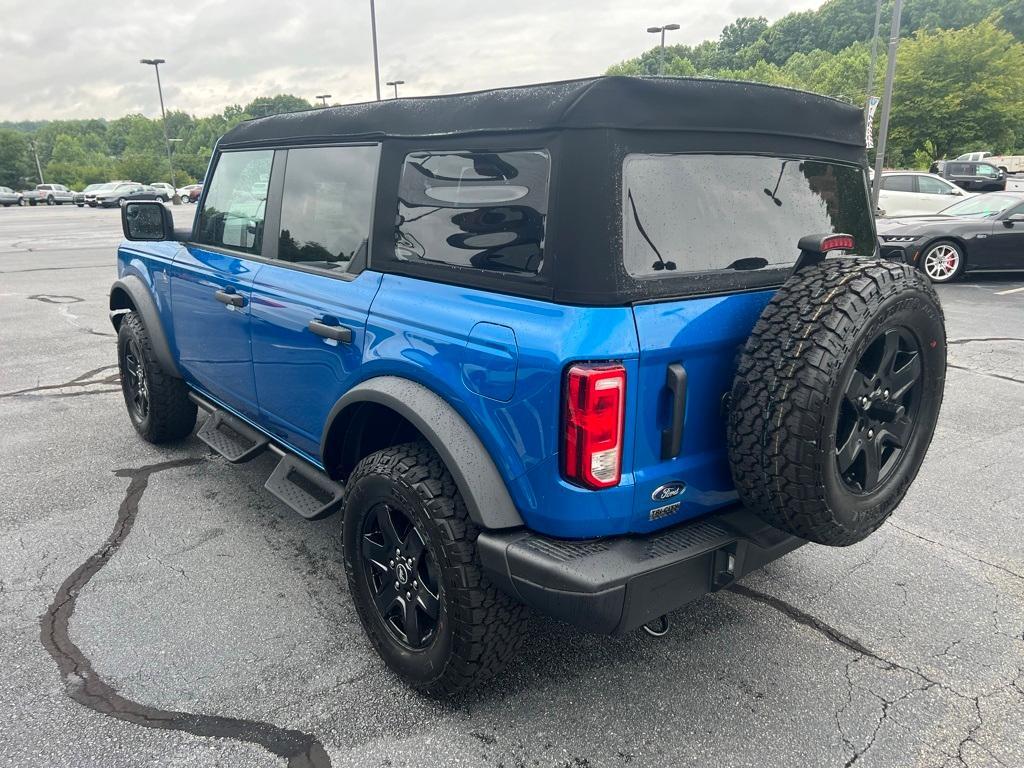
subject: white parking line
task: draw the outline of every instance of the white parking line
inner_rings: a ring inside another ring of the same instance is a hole
[[[996,292],[995,295],[1008,295],[1017,293],[1024,292],[1024,287],[1020,287],[1018,288],[1010,289],[1002,291]]]

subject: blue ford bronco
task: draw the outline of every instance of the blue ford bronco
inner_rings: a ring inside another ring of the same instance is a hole
[[[465,94],[326,108],[247,121],[219,140],[192,226],[175,230],[170,210],[159,202],[128,202],[121,215],[125,237],[110,300],[127,411],[139,435],[154,444],[183,439],[195,430],[198,409],[208,413],[195,436],[230,462],[243,462],[268,449],[281,458],[265,488],[306,519],[343,513],[343,557],[352,601],[371,643],[402,680],[431,695],[450,695],[498,671],[516,649],[528,607],[596,633],[617,634],[667,623],[666,614],[807,543],[844,546],[861,540],[881,525],[908,491],[932,438],[944,387],[946,346],[942,312],[927,278],[915,268],[880,259],[867,186],[861,110],[831,99],[764,85],[696,79],[607,77]]]

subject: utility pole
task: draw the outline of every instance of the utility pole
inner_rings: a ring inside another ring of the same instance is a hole
[[[158,91],[161,109],[163,129],[167,156],[171,178],[171,185],[175,189],[175,193],[172,199],[175,205],[179,205],[181,201],[177,191],[176,181],[174,172],[170,141],[167,126],[166,115],[162,93],[162,88],[159,71],[159,65],[166,62],[162,59],[140,59],[141,64],[154,66],[158,87]]]
[[[865,120],[868,134],[871,134],[872,113],[871,102],[873,95],[875,74],[877,55],[877,45],[879,33],[881,13],[882,0],[876,0],[876,9],[873,32],[868,77],[865,108]]]
[[[38,176],[40,184],[45,184],[37,151],[36,146],[34,141],[30,141],[29,144],[34,156]]]
[[[872,212],[877,209],[879,196],[882,171],[884,163],[890,116],[893,87],[896,65],[896,59],[899,40],[902,10],[902,0],[894,0],[892,15],[890,37],[888,52],[888,62],[884,90],[881,105],[881,112],[878,145],[876,150],[875,175],[872,191]]]
[[[374,71],[374,81],[376,97],[377,102],[381,100],[379,66],[376,26],[375,5],[375,0],[370,0],[371,28]]]

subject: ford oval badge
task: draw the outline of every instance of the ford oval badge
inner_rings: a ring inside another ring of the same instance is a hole
[[[664,501],[675,497],[682,493],[685,489],[685,483],[681,481],[674,481],[661,485],[652,492],[651,497],[652,501]]]

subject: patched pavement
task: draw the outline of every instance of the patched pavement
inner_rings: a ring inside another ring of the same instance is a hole
[[[0,689],[0,766],[628,766],[636,765],[811,766],[1024,766],[1024,290],[1024,274],[976,276],[940,289],[951,341],[946,397],[932,449],[911,492],[892,520],[866,542],[843,550],[809,545],[744,580],[737,589],[709,596],[673,615],[669,636],[657,640],[640,632],[614,639],[585,635],[540,616],[531,619],[525,649],[501,678],[455,704],[438,704],[408,691],[391,676],[366,643],[350,603],[340,562],[339,519],[308,523],[283,508],[262,487],[274,460],[265,457],[243,466],[229,466],[193,438],[174,448],[154,448],[134,436],[121,399],[106,303],[119,233],[119,212],[62,207],[0,209],[0,657],[7,663]]]

